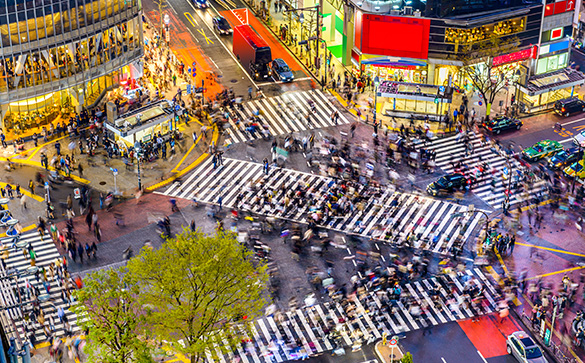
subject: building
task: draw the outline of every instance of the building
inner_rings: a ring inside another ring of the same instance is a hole
[[[0,0],[0,101],[0,124],[9,137],[26,136],[45,128],[49,129],[51,123],[68,120],[70,115],[93,105],[110,89],[130,78],[136,78],[142,75],[141,58],[143,54],[141,3],[136,0]]]
[[[555,100],[571,95],[574,91],[574,87],[584,82],[582,73],[567,69],[571,42],[573,22],[579,7],[574,0],[559,1],[551,0],[385,0],[321,0],[323,23],[321,36],[330,52],[347,67],[360,74],[365,73],[382,81],[389,80],[400,84],[401,94],[408,98],[394,98],[392,109],[408,112],[439,113],[440,106],[431,94],[425,95],[421,104],[419,98],[412,90],[417,85],[424,90],[431,91],[451,86],[462,89],[471,90],[471,84],[460,71],[462,63],[458,54],[469,45],[493,37],[518,40],[518,49],[510,54],[504,54],[494,59],[494,66],[513,68],[515,76],[509,82],[508,93],[510,100],[513,94],[527,112],[551,107]],[[316,0],[298,0],[291,6],[302,7],[311,6]]]

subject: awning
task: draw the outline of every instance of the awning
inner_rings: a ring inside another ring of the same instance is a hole
[[[571,68],[566,68],[550,73],[530,77],[525,87],[519,84],[521,91],[531,96],[533,96],[557,90],[571,87],[585,83],[585,75],[582,73]]]
[[[427,65],[426,61],[412,59],[408,59],[392,57],[376,57],[374,58],[362,59],[362,65],[370,65],[392,67],[409,67],[409,66],[413,67],[418,66],[423,67]]]

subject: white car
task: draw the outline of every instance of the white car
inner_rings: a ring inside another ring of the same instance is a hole
[[[526,363],[548,363],[541,350],[527,333],[523,331],[517,331],[507,337],[507,353],[514,356],[519,362]]]
[[[574,136],[574,140],[573,140],[576,145],[581,147],[585,147],[585,131],[582,131],[582,132]]]

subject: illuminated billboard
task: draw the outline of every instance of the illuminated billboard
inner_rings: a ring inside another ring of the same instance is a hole
[[[422,59],[427,59],[428,55],[430,20],[410,17],[397,17],[369,14],[363,14],[361,28],[361,52],[365,54],[381,55]]]

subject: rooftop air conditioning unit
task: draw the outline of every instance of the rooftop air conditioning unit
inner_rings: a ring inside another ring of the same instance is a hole
[[[404,16],[405,15],[413,15],[413,8],[410,6],[405,6],[403,9]]]
[[[414,12],[414,16],[417,17],[421,17],[421,11],[419,10],[415,10]]]
[[[390,13],[390,15],[397,16],[399,16],[400,15],[400,11],[398,10],[391,10]]]

